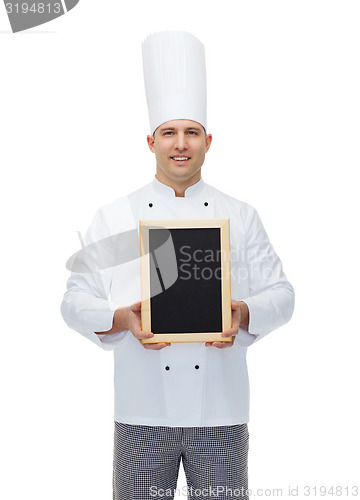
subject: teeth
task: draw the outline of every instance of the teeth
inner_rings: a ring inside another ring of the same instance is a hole
[[[173,159],[179,161],[183,161],[188,159],[188,157],[173,157]]]

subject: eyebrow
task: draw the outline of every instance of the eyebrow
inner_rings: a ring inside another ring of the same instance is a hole
[[[169,131],[173,131],[177,129],[174,127],[163,127],[165,128],[160,128],[160,132]],[[190,130],[201,131],[201,128],[197,127],[188,127],[185,129],[186,131]]]

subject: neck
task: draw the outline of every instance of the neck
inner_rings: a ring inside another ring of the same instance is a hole
[[[163,175],[161,171],[158,168],[156,174],[156,179],[160,182],[172,188],[175,192],[175,197],[184,197],[186,189],[195,184],[201,179],[201,169],[195,174],[191,178],[184,180],[175,180]]]

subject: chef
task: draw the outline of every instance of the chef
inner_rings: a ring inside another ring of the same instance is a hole
[[[130,235],[139,230],[139,220],[230,218],[231,287],[232,327],[223,336],[231,337],[231,342],[183,343],[164,343],[142,344],[141,339],[153,337],[152,333],[141,330],[140,267],[138,258],[86,272],[71,272],[61,308],[63,318],[69,326],[103,348],[114,352],[115,410],[114,477],[114,498],[124,500],[147,500],[151,498],[174,498],[180,461],[182,460],[190,498],[247,498],[247,472],[249,401],[249,386],[246,359],[247,348],[291,319],[294,305],[294,292],[283,271],[281,263],[270,242],[256,210],[251,206],[227,195],[205,183],[201,175],[201,169],[213,138],[207,131],[205,51],[200,41],[188,32],[170,31],[150,35],[143,43],[143,67],[150,122],[150,134],[147,138],[148,145],[156,160],[156,174],[152,182],[124,197],[99,209],[84,239],[85,246],[103,241],[117,235]],[[232,175],[225,165],[221,165],[224,174]]]

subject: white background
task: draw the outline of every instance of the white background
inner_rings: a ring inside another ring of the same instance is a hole
[[[296,308],[292,321],[248,350],[251,396],[249,475],[251,489],[264,488],[263,496],[273,497],[271,488],[281,488],[283,498],[289,498],[287,487],[298,488],[298,498],[319,498],[320,492],[305,497],[305,487],[336,486],[359,486],[359,290],[358,191],[360,111],[359,88],[360,7],[358,1],[202,1],[163,2],[159,1],[80,0],[79,6],[61,18],[27,32],[12,34],[5,10],[0,4],[0,49],[1,277],[1,453],[3,462],[0,494],[2,499],[103,500],[112,498],[113,394],[113,357],[66,327],[59,310],[68,274],[64,263],[80,246],[76,231],[85,232],[97,208],[152,181],[155,170],[154,158],[147,148],[148,121],[142,75],[141,42],[148,33],[164,29],[186,29],[199,37],[206,46],[208,79],[208,124],[214,138],[203,169],[203,180],[229,194],[256,206],[296,293]],[[181,473],[178,486],[182,489],[185,483]]]

